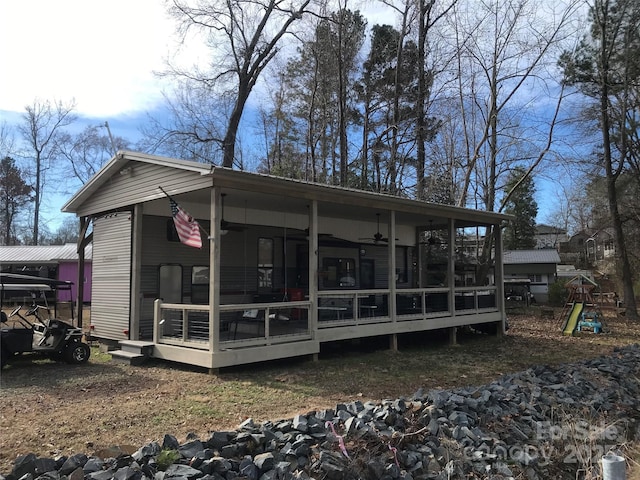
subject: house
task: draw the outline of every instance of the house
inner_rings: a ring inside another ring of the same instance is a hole
[[[0,272],[5,273],[11,273],[37,276],[53,280],[74,282],[70,289],[56,289],[56,302],[71,302],[78,300],[78,283],[79,276],[78,272],[79,260],[76,243],[68,243],[63,245],[13,246],[0,246]],[[91,258],[92,248],[90,244],[85,252],[82,280],[84,293],[82,300],[84,304],[91,301],[91,271],[92,267]]]
[[[548,302],[549,285],[556,281],[556,270],[557,266],[560,262],[560,257],[555,249],[539,249],[534,250],[517,250],[505,251],[503,259],[504,269],[504,277],[505,281],[517,279],[530,279],[529,286],[530,290],[537,302],[544,303]]]
[[[554,249],[559,250],[561,243],[568,241],[568,236],[566,230],[556,227],[543,224],[539,224],[536,226],[534,238],[536,242],[535,249]]]
[[[63,211],[77,213],[82,227],[81,244],[93,242],[92,335],[106,342],[144,341],[154,357],[215,369],[227,366],[305,355],[317,355],[322,343],[387,335],[392,349],[397,347],[397,335],[446,328],[453,337],[457,326],[491,324],[503,331],[505,321],[500,226],[510,216],[350,189],[228,169],[211,165],[131,152],[119,152],[63,206]],[[484,231],[495,238],[496,263],[467,263],[464,256],[456,256],[457,241],[468,229]],[[195,248],[179,242],[168,195],[201,225],[202,248]],[[473,269],[476,281],[472,286],[460,281]]]
[[[615,256],[615,241],[613,228],[599,229],[585,240],[586,256],[588,262],[593,265],[598,265],[598,262],[603,262],[612,261]]]
[[[610,273],[615,272],[615,239],[612,227],[593,231],[591,230],[582,230],[571,237],[568,241],[561,244],[560,251],[563,263],[573,264],[580,268],[597,268],[602,271]]]

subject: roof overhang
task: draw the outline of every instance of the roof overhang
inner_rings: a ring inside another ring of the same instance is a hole
[[[78,212],[86,200],[131,161],[137,161],[165,167],[191,171],[212,178],[211,186],[220,187],[223,192],[231,190],[242,191],[241,200],[238,195],[227,195],[226,204],[230,205],[236,200],[238,206],[249,204],[280,211],[301,212],[306,211],[311,201],[317,201],[322,209],[321,214],[336,215],[361,219],[363,210],[373,210],[379,212],[395,211],[397,222],[431,219],[454,218],[457,227],[485,225],[498,225],[512,218],[510,215],[471,209],[410,199],[391,195],[262,174],[237,170],[189,161],[126,151],[120,151],[61,208],[65,212]],[[210,192],[201,188],[185,194],[190,200],[210,203]],[[157,199],[165,195],[158,189]],[[292,198],[301,201],[291,202]]]

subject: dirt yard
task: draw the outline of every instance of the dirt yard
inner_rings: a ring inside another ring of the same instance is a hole
[[[72,366],[24,355],[3,370],[0,379],[0,473],[8,473],[16,456],[32,452],[42,457],[84,452],[90,454],[113,445],[135,449],[151,441],[161,441],[165,433],[173,434],[182,442],[191,431],[204,439],[209,431],[235,428],[248,416],[257,421],[274,420],[356,399],[377,400],[410,395],[421,387],[425,389],[484,384],[503,374],[519,371],[536,364],[559,364],[606,354],[616,346],[639,343],[640,325],[626,321],[624,317],[607,318],[607,332],[599,335],[584,331],[571,338],[561,335],[562,320],[543,317],[538,309],[509,315],[510,329],[503,338],[462,331],[458,336],[458,345],[448,345],[446,334],[433,332],[399,338],[399,352],[388,351],[388,339],[373,339],[332,345],[323,351],[318,362],[303,358],[227,369],[214,376],[201,369],[154,361],[138,368],[114,363],[94,345],[88,365]]]

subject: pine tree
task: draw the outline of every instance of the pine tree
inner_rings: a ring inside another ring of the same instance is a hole
[[[538,205],[534,198],[535,190],[535,186],[532,177],[526,174],[525,168],[517,167],[510,174],[504,189],[505,194],[509,196],[505,206],[504,212],[515,216],[515,219],[511,221],[505,229],[504,236],[504,245],[506,250],[521,250],[534,248],[536,244],[535,237],[535,232],[536,218],[538,211]]]
[[[4,245],[10,245],[15,244],[15,220],[27,203],[29,203],[32,199],[31,195],[33,190],[23,179],[23,174],[15,164],[15,160],[9,157],[5,157],[0,162],[0,228],[3,232],[0,242]]]

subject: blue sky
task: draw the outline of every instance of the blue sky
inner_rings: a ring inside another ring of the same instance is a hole
[[[178,50],[173,21],[167,17],[163,2],[158,0],[111,0],[107,3],[83,0],[5,0],[0,3],[0,42],[5,48],[0,49],[0,64],[4,68],[0,80],[0,123],[17,124],[27,105],[37,100],[75,101],[80,129],[87,125],[102,125],[108,121],[112,134],[134,142],[138,139],[140,126],[146,122],[148,113],[154,116],[160,115],[163,102],[162,92],[169,87],[153,73],[165,69],[165,59]],[[548,202],[553,202],[556,185],[539,181],[537,198],[540,205],[539,221],[545,221]],[[179,58],[172,58],[183,64],[198,63],[206,54],[201,41],[181,49]],[[63,218],[58,209],[69,196],[59,194],[46,213],[53,227]],[[378,8],[368,7],[365,14],[370,24],[389,22],[390,16]],[[251,120],[244,119],[251,129]]]

